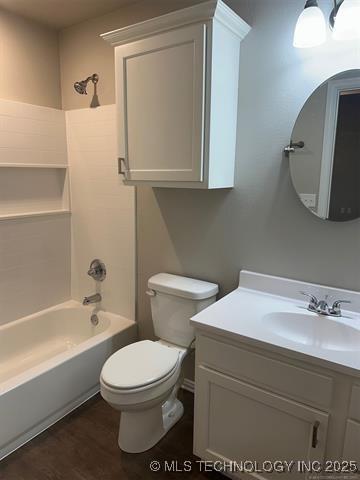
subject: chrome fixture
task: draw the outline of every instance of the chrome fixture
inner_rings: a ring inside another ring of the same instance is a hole
[[[344,300],[338,300],[334,302],[332,307],[331,310],[332,313],[330,314],[333,316],[340,317],[342,316],[341,309],[341,305],[342,303],[346,303],[350,304],[351,302],[352,301]]]
[[[310,312],[313,312],[322,315],[338,317],[342,316],[341,308],[341,304],[346,303],[352,303],[348,300],[336,300],[333,304],[331,308],[327,302],[327,295],[324,300],[317,301],[319,300],[315,296],[309,293],[301,291],[301,294],[306,296],[310,298],[309,304],[307,308]]]
[[[93,326],[97,326],[99,322],[98,315],[95,313],[91,315],[91,322]]]
[[[331,30],[334,30],[335,23],[336,17],[340,8],[341,5],[343,4],[344,0],[333,0],[334,6],[330,14],[329,21],[330,26]]]
[[[99,80],[99,76],[95,73],[94,74],[90,76],[83,80],[75,82],[74,84],[74,88],[76,92],[82,95],[87,95],[87,86],[89,81],[92,81],[94,88],[93,96],[90,104],[90,108],[95,108],[99,106],[100,106],[99,97],[98,99],[97,90],[97,84]]]
[[[92,304],[101,302],[102,298],[101,294],[97,293],[92,295],[84,297],[83,301],[83,305],[86,306]]]
[[[91,263],[88,272],[86,273],[96,281],[98,281],[102,282],[106,277],[106,269],[105,265],[102,261],[98,259],[94,259]]]
[[[89,81],[92,81],[92,84],[93,82],[95,89],[99,79],[98,75],[95,72],[94,74],[88,77],[84,80],[78,81],[74,83],[74,88],[76,92],[82,95],[87,95],[87,85]]]
[[[326,21],[322,11],[319,7],[317,0],[307,0],[304,7],[297,21],[294,34],[293,45],[297,48],[308,48],[317,46],[323,44],[326,40]],[[359,26],[360,20],[360,4],[359,0],[333,0],[334,5],[329,18],[329,27],[335,40],[348,40],[360,38],[360,30]]]
[[[125,158],[121,157],[118,157],[118,174],[120,175],[124,175],[125,180],[126,179],[127,171],[126,162]]]
[[[294,153],[296,149],[300,149],[304,148],[305,144],[303,141],[296,142],[292,142],[292,140],[291,140],[289,145],[287,145],[284,149],[285,154]]]

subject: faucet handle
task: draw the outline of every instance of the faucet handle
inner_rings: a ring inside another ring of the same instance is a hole
[[[333,304],[331,309],[330,310],[330,314],[333,316],[340,317],[342,316],[341,309],[341,305],[342,303],[346,303],[350,304],[352,302],[348,300],[336,300]]]
[[[336,300],[333,304],[331,310],[332,314],[339,316],[341,316],[341,304],[345,303],[349,304],[352,302],[348,300]]]
[[[91,262],[89,270],[86,273],[96,281],[100,281],[100,282],[104,280],[106,276],[106,269],[105,264],[98,259],[96,259]]]
[[[307,292],[301,291],[300,292],[301,294],[310,298],[310,305],[311,305],[315,307],[319,304],[318,300],[314,295]]]

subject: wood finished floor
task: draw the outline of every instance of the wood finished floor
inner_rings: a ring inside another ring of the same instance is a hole
[[[145,480],[174,478],[224,480],[223,476],[217,473],[207,473],[200,470],[192,451],[193,405],[193,394],[181,390],[180,397],[184,404],[185,412],[183,417],[153,449],[141,454],[126,454],[120,451],[117,445],[118,423],[119,415],[97,395],[75,411],[5,459],[0,464],[0,480],[7,480]],[[165,461],[177,461],[180,469],[185,461],[192,460],[192,472],[167,472],[162,468],[158,473],[151,472],[149,465],[152,460],[158,460],[163,466]]]

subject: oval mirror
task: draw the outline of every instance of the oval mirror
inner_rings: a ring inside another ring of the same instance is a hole
[[[302,109],[296,121],[292,134],[291,144],[286,149],[289,153],[290,169],[292,181],[296,191],[302,203],[313,213],[323,219],[341,222],[355,219],[360,216],[360,70],[349,70],[331,78],[318,87],[308,99]]]

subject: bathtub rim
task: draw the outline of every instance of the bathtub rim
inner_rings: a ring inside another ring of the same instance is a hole
[[[0,396],[8,392],[46,372],[55,368],[60,363],[65,363],[73,358],[90,349],[96,345],[105,341],[117,334],[132,327],[137,324],[134,320],[128,319],[118,314],[100,309],[97,313],[105,315],[109,317],[110,323],[108,327],[102,332],[87,339],[70,349],[56,354],[50,358],[4,381],[0,382]],[[94,309],[92,306],[84,306],[79,302],[75,300],[69,300],[62,303],[34,313],[11,322],[0,325],[0,332],[9,328],[13,328],[40,316],[55,311],[76,308],[89,312],[89,321]]]

